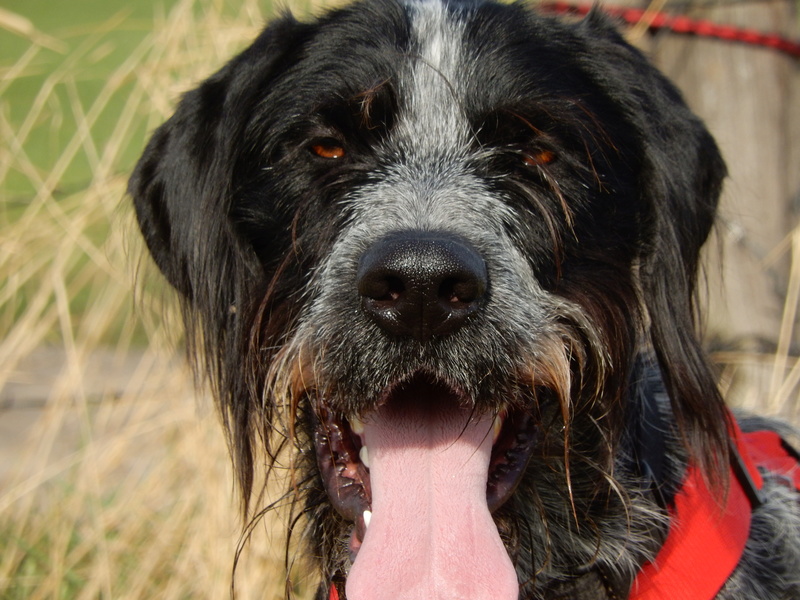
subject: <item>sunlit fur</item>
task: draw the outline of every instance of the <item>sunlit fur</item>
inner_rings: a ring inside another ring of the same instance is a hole
[[[520,578],[522,598],[624,598],[639,567],[657,552],[668,530],[668,512],[637,464],[639,408],[650,378],[667,390],[658,409],[669,428],[664,432],[667,500],[676,491],[688,460],[700,465],[713,485],[726,486],[729,419],[694,330],[694,295],[699,250],[711,229],[725,168],[714,141],[671,85],[596,12],[578,23],[546,18],[527,5],[472,2],[365,0],[303,24],[286,15],[271,23],[249,48],[183,98],[173,117],[155,132],[129,184],[140,225],[154,260],[182,298],[190,351],[211,382],[228,436],[246,515],[261,515],[255,472],[287,451],[294,472],[286,495],[306,533],[307,561],[320,577],[320,595],[349,569],[347,542],[351,525],[330,506],[312,450],[314,415],[322,402],[343,418],[368,413],[384,390],[421,374],[458,392],[481,413],[520,409],[535,417],[540,434],[531,461],[517,491],[493,516]],[[376,242],[399,231],[442,232],[467,241],[485,261],[491,290],[480,312],[454,333],[425,342],[388,336],[360,310],[354,284],[360,257]],[[744,575],[735,575],[722,598],[747,598]],[[787,580],[759,598],[778,598],[798,583]],[[797,520],[796,506],[781,516]]]

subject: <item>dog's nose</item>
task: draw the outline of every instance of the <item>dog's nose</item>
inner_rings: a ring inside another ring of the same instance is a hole
[[[421,342],[427,341],[433,336],[444,336],[457,330],[477,311],[485,296],[488,285],[486,266],[480,254],[465,241],[445,234],[421,232],[409,232],[384,238],[372,245],[361,258],[357,275],[357,286],[365,312],[385,331],[394,335],[411,337]]]

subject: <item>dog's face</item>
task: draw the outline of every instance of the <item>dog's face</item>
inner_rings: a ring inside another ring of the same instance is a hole
[[[711,226],[724,168],[713,141],[671,85],[597,15],[567,25],[519,5],[368,0],[304,25],[286,17],[267,28],[251,47],[183,99],[174,116],[155,133],[129,184],[142,230],[157,265],[186,301],[186,322],[203,354],[221,405],[246,499],[252,485],[256,441],[278,453],[282,432],[300,449],[296,463],[312,544],[327,581],[347,580],[347,598],[508,598],[535,597],[533,579],[548,569],[559,576],[597,560],[617,561],[625,541],[602,542],[608,520],[627,520],[627,534],[654,527],[653,522],[631,526],[630,504],[618,490],[620,454],[630,410],[632,373],[640,354],[655,351],[689,450],[701,456],[723,438],[721,408],[692,333],[692,296],[698,252]],[[626,553],[628,571],[653,547]]]

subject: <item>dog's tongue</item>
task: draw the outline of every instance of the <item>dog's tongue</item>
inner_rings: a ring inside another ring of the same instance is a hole
[[[365,536],[346,583],[347,600],[517,600],[519,591],[516,574],[487,506],[486,491],[492,440],[492,416],[477,417],[458,407],[453,398],[438,399],[422,392],[415,397],[383,406],[366,420],[364,435],[369,454],[372,501],[372,516]]]

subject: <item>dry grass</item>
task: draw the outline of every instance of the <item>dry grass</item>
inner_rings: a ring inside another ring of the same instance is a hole
[[[789,257],[789,273],[779,330],[776,335],[776,347],[767,351],[724,351],[712,353],[712,357],[720,370],[720,386],[729,404],[748,411],[774,416],[796,425],[800,425],[800,359],[797,355],[797,341],[800,334],[797,329],[800,300],[800,225],[784,238],[763,261],[765,269],[771,267],[773,263]]]
[[[13,15],[0,11],[0,26],[27,37],[29,45],[16,62],[0,70],[0,333],[0,399],[12,406],[0,407],[0,421],[29,409],[41,417],[20,422],[12,470],[0,476],[0,599],[147,599],[223,598],[229,595],[232,560],[239,534],[231,475],[222,436],[207,399],[199,401],[174,349],[181,343],[169,336],[175,318],[158,279],[141,274],[137,302],[132,301],[132,273],[152,268],[136,260],[142,253],[124,191],[131,159],[142,147],[145,133],[167,118],[181,92],[207,75],[256,34],[265,18],[256,0],[224,3],[220,0],[179,0],[87,99],[80,91],[81,74],[108,51],[118,19],[87,36],[75,47],[45,35]],[[794,415],[800,364],[789,352],[800,281],[800,238],[795,234],[793,276],[778,355],[720,355],[729,382],[743,366],[767,364],[772,412]],[[258,528],[236,578],[239,598],[276,598],[284,596],[283,540],[279,516]],[[58,64],[41,78],[41,86],[20,118],[2,98],[5,91],[39,69],[42,52],[60,52]],[[39,161],[33,154],[38,143],[50,143],[57,151],[52,161]],[[68,137],[57,134],[66,120],[74,125]],[[57,349],[41,366],[42,348]],[[86,181],[75,183],[75,172],[91,173]],[[296,592],[305,594],[300,576]]]
[[[145,133],[167,118],[179,95],[222,63],[257,33],[266,18],[256,1],[228,2],[180,0],[104,79],[89,98],[81,90],[83,76],[115,42],[114,32],[125,17],[117,18],[71,45],[46,36],[12,15],[0,12],[0,26],[27,37],[30,45],[13,64],[0,71],[0,94],[41,70],[45,53],[61,52],[22,116],[15,116],[21,107],[0,103],[0,191],[0,389],[4,389],[0,418],[18,443],[10,449],[14,467],[0,472],[0,599],[113,598],[223,598],[229,596],[232,562],[240,531],[225,443],[209,401],[199,400],[175,350],[181,344],[164,324],[175,320],[167,294],[144,260],[124,191],[132,157],[143,147]],[[237,573],[239,598],[284,597],[283,536],[274,518],[259,527]],[[39,156],[41,142],[57,147],[52,160]],[[76,173],[91,173],[87,181],[75,183]],[[69,136],[63,135],[65,121],[73,123]],[[142,281],[133,300],[134,277]],[[20,420],[15,432],[11,419]]]

